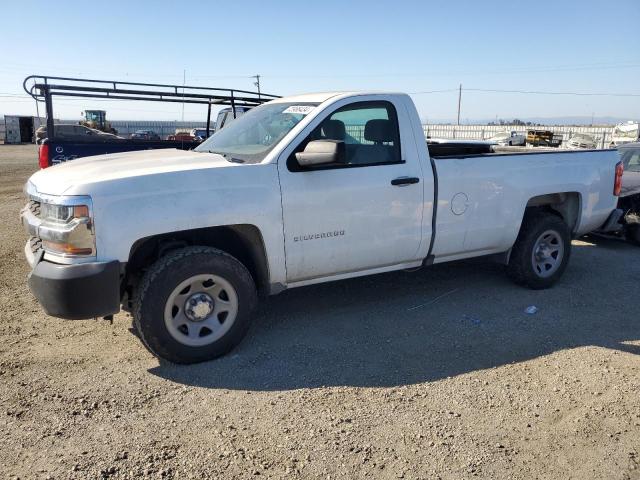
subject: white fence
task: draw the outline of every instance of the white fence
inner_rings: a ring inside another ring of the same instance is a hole
[[[607,148],[610,143],[613,127],[609,126],[592,127],[590,126],[556,126],[540,125],[532,126],[510,125],[456,125],[434,124],[424,124],[423,128],[426,136],[433,138],[462,139],[469,139],[484,140],[489,138],[500,132],[509,131],[515,131],[526,136],[527,130],[531,129],[552,131],[563,136],[563,142],[566,142],[573,134],[580,133],[587,134],[593,136],[599,148]]]
[[[517,125],[461,125],[439,124],[424,124],[423,128],[426,136],[433,138],[462,139],[475,139],[482,140],[487,139],[500,132],[507,131],[515,131],[526,135],[527,129],[535,129],[550,130],[563,136],[564,143],[575,133],[582,133],[592,135],[596,140],[599,148],[605,148],[610,144],[613,127],[609,126],[592,127],[588,126],[551,126],[539,125],[530,127]],[[163,138],[173,134],[178,130],[187,131],[193,128],[206,128],[206,122],[156,121],[127,121],[118,120],[111,121],[111,125],[115,128],[120,136],[126,137],[138,130],[153,130]],[[4,121],[0,120],[0,140],[4,140]],[[62,123],[77,123],[77,121],[58,121]],[[349,134],[360,137],[355,130]]]
[[[569,140],[574,134],[579,133],[591,135],[596,141],[597,148],[608,148],[611,138],[613,127],[561,126],[535,126],[505,125],[500,126],[490,125],[463,125],[431,124],[424,124],[423,129],[426,136],[432,138],[457,139],[468,140],[487,140],[498,133],[506,131],[510,132],[515,131],[526,136],[527,131],[532,129],[541,130],[549,130],[554,132],[554,134],[562,135],[563,142]],[[364,140],[364,126],[346,126],[347,133],[362,143],[374,143]]]

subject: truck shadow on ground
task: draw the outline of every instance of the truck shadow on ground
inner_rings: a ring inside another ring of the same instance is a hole
[[[415,273],[398,272],[295,289],[268,299],[263,303],[249,335],[239,347],[227,356],[211,362],[189,366],[180,366],[163,363],[149,371],[153,374],[183,384],[217,389],[280,390],[329,386],[386,387],[427,382],[551,354],[556,351],[584,346],[598,346],[640,355],[640,324],[637,320],[636,297],[640,275],[640,248],[615,240],[586,238],[574,246],[571,263],[562,280],[551,290],[534,291],[512,285],[505,276],[502,266],[478,260],[434,266]],[[531,316],[523,311],[533,304],[539,309]]]

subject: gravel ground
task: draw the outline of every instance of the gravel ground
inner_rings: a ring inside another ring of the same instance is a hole
[[[21,252],[26,239],[18,220],[23,183],[37,167],[34,146],[0,146],[0,470],[8,478],[259,478],[554,479],[640,479],[640,326],[638,308],[640,249],[619,241],[588,237],[574,242],[574,256],[562,281],[550,291],[530,291],[510,284],[499,266],[478,260],[439,266],[412,273],[401,272],[292,290],[265,301],[246,341],[228,357],[187,368],[158,363],[129,331],[131,320],[127,314],[117,315],[112,326],[108,321],[64,321],[46,317],[26,288],[27,265]],[[540,310],[531,316],[523,311],[532,304]]]

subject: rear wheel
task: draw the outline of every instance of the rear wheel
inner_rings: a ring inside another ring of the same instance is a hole
[[[143,342],[154,355],[175,363],[194,363],[209,360],[225,354],[237,345],[247,332],[257,299],[256,289],[252,277],[242,263],[224,252],[210,247],[189,247],[175,251],[160,259],[145,273],[136,297],[133,314],[135,326]]]
[[[542,289],[549,288],[562,276],[570,258],[571,248],[571,239],[569,229],[561,218],[552,213],[542,212],[536,212],[525,215],[521,229],[512,250],[507,270],[509,277],[516,283],[534,289]]]

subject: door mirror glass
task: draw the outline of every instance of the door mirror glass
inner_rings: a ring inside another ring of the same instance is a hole
[[[334,140],[315,140],[308,143],[303,151],[295,154],[296,159],[300,165],[306,167],[318,165],[335,164],[341,164],[345,163],[345,145],[344,141]]]

